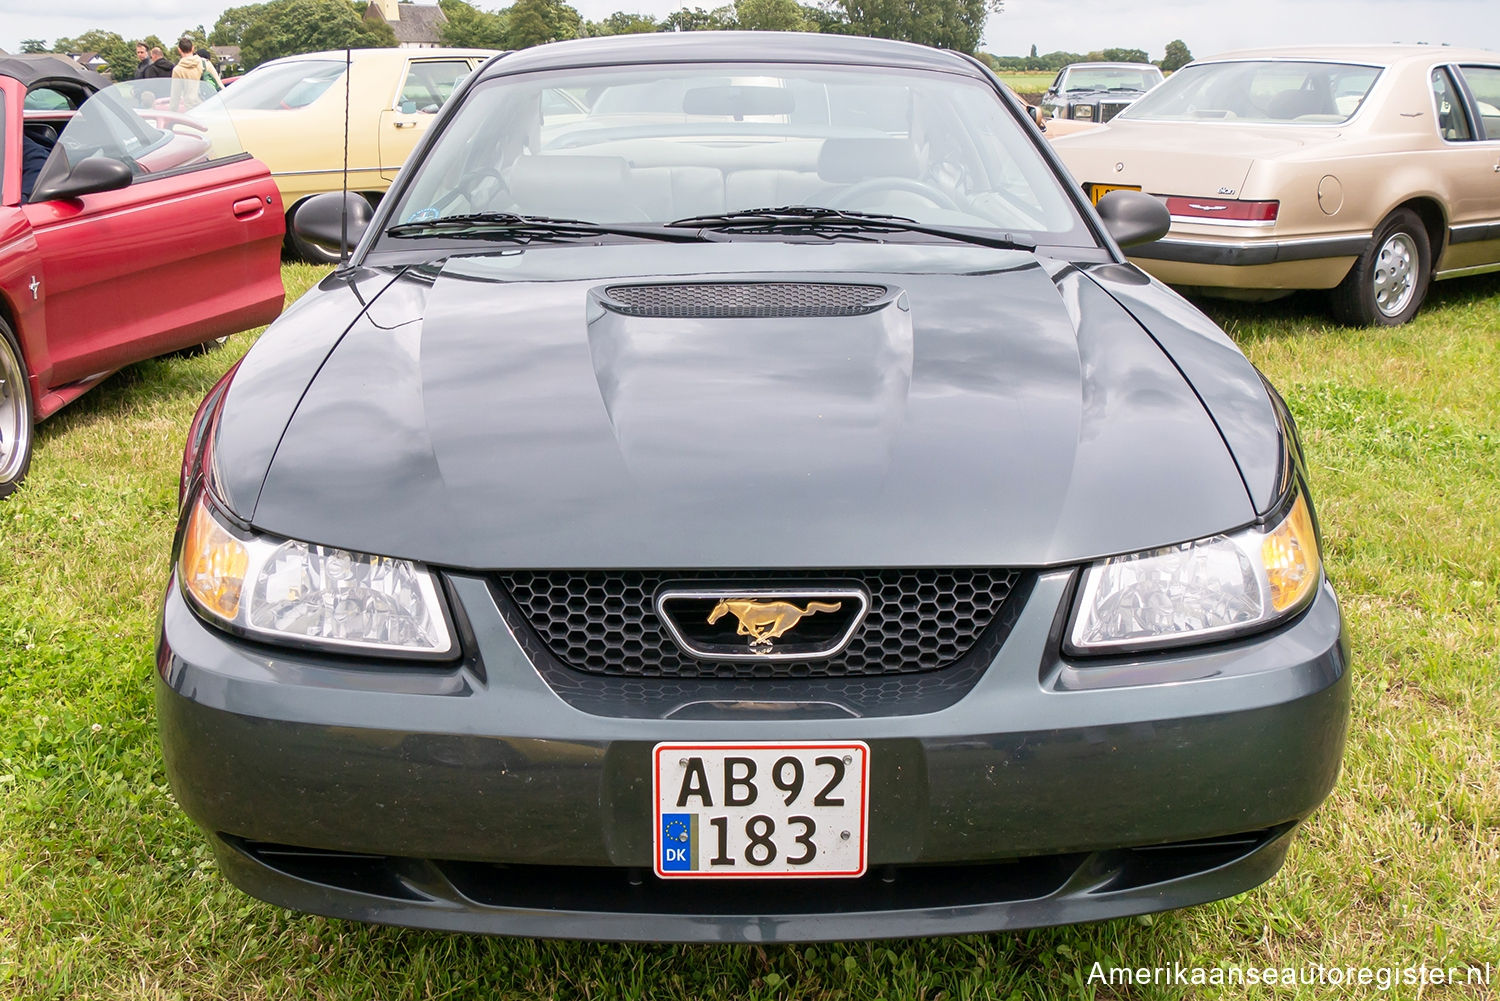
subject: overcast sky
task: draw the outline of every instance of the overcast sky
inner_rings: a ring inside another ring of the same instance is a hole
[[[1106,47],[1137,47],[1160,59],[1166,42],[1181,37],[1195,55],[1202,56],[1237,47],[1305,43],[1419,41],[1471,45],[1500,51],[1500,0],[1267,0],[1238,4],[1198,0],[1006,0],[1004,13],[989,18],[983,48],[997,54],[1025,54],[1034,43],[1041,52],[1060,50],[1085,52]],[[132,39],[154,33],[167,40],[182,30],[201,23],[210,29],[222,10],[246,0],[131,0],[70,0],[55,7],[32,0],[0,0],[0,47],[15,53],[23,39],[74,36],[97,26]],[[597,19],[619,10],[661,15],[683,6],[717,7],[715,0],[572,0],[586,18]],[[508,6],[508,0],[476,0],[481,10]]]

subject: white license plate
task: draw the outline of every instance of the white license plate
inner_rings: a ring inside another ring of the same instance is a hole
[[[866,872],[869,748],[863,742],[706,744],[665,743],[654,746],[655,870],[660,877],[858,876]]]

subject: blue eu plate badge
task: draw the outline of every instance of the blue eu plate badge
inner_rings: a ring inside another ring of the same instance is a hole
[[[698,816],[688,813],[665,813],[661,815],[662,828],[660,841],[661,849],[660,867],[662,871],[690,871],[697,870]]]

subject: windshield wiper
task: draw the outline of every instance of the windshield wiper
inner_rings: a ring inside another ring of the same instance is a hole
[[[1036,242],[1008,233],[999,234],[922,223],[903,216],[812,206],[796,205],[741,210],[733,212],[688,217],[665,224],[669,227],[749,234],[799,232],[822,236],[903,233],[930,235],[983,246],[1030,251],[1035,250]]]
[[[497,238],[526,242],[534,239],[552,240],[603,235],[617,235],[670,242],[703,242],[704,236],[655,225],[605,224],[579,220],[495,212],[481,212],[445,216],[424,220],[414,220],[389,227],[385,232],[388,237],[411,238],[433,236],[488,239]]]

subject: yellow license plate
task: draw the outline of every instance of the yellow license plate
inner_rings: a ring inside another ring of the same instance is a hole
[[[1139,191],[1143,189],[1138,185],[1116,185],[1091,183],[1086,186],[1092,204],[1097,205],[1103,196],[1110,192],[1120,190]]]

